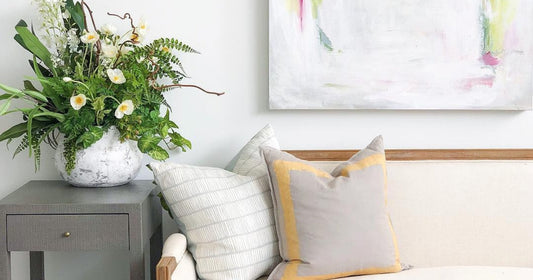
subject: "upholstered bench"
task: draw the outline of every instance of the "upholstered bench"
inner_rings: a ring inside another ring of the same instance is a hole
[[[388,203],[390,214],[397,237],[401,261],[406,264],[413,265],[412,269],[397,273],[351,277],[346,279],[377,280],[458,279],[472,280],[498,279],[533,279],[533,167],[532,150],[433,150],[425,151],[409,150],[388,152]],[[180,234],[174,234],[167,239],[163,252],[163,257],[158,267],[158,279],[189,280],[196,279],[194,264],[190,254],[186,250],[186,238]],[[354,152],[308,152],[292,152],[302,158],[323,160],[316,164],[324,170],[330,170],[339,163],[333,160],[344,160]]]

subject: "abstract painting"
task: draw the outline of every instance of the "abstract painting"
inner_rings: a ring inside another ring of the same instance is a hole
[[[270,41],[269,45],[270,65],[270,109],[412,109],[531,110],[533,83],[533,1],[528,0],[300,0],[270,0]]]

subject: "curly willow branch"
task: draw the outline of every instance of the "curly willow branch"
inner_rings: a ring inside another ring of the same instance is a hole
[[[85,14],[84,7],[88,10],[94,30],[96,33],[97,29],[93,15],[93,11],[91,9],[88,5],[84,0],[81,1],[81,2],[83,14],[84,14],[84,23],[87,30],[87,18]],[[101,51],[101,42],[98,40],[96,43],[97,50],[96,57],[97,62]]]
[[[125,12],[123,16],[117,15],[119,14],[109,13],[108,11],[107,15],[116,17],[122,20],[126,20],[127,19],[130,21],[130,25],[132,29],[132,32],[133,38],[139,39],[139,35],[136,31],[136,27],[130,13],[126,13]],[[120,44],[119,48],[119,52],[115,63],[113,67],[116,67],[120,57],[122,54],[122,50],[125,45],[125,44],[129,43],[134,44],[138,44],[139,42],[140,41],[133,40],[129,39],[131,40],[127,40]]]
[[[208,91],[199,86],[190,84],[175,84],[160,86],[156,86],[155,75],[159,72],[160,68],[159,64],[155,63],[151,58],[147,58],[155,68],[155,70],[151,72],[148,78],[150,82],[151,87],[157,90],[162,90],[164,89],[176,87],[181,88],[186,87],[195,88],[207,94],[211,94],[215,95],[220,96],[225,94],[225,92],[218,92]],[[151,57],[153,54],[153,50],[150,54]]]

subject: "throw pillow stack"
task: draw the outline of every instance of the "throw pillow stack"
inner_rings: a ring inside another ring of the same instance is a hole
[[[180,229],[188,237],[188,247],[196,262],[198,277],[207,280],[253,280],[270,273],[269,280],[330,279],[356,275],[396,272],[401,270],[396,242],[386,205],[386,179],[385,156],[381,137],[377,137],[370,145],[339,166],[331,174],[316,168],[311,164],[282,151],[269,124],[253,137],[225,169],[192,166],[172,163],[154,163],[150,165]]]

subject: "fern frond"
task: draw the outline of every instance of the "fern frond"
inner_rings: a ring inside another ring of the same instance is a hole
[[[13,155],[13,157],[14,159],[16,155],[25,150],[29,147],[28,137],[26,133],[21,140],[21,141],[17,147]]]
[[[189,53],[195,53],[199,54],[200,53],[188,45],[176,39],[172,38],[159,38],[161,39],[154,40],[152,44],[149,44],[155,48],[153,49],[157,49],[160,47],[165,47],[179,51]]]

